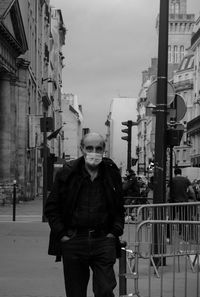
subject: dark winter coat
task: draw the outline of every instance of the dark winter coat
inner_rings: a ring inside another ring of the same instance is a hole
[[[48,254],[52,255],[61,256],[61,244],[60,240],[66,233],[69,228],[69,224],[71,221],[72,215],[74,211],[80,188],[83,182],[82,168],[84,165],[84,157],[66,163],[60,171],[56,175],[53,187],[45,206],[45,215],[47,218],[51,229],[50,234]],[[104,158],[100,165],[103,171],[103,184],[108,205],[109,215],[108,232],[112,233],[117,237],[122,235],[124,226],[124,213],[122,189],[121,175],[117,167],[113,162],[113,161],[107,158]]]

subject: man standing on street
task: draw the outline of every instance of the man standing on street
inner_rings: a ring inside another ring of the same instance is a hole
[[[172,203],[181,203],[188,202],[189,194],[190,193],[191,198],[195,200],[195,194],[190,181],[187,177],[182,176],[182,170],[179,168],[175,168],[174,173],[175,176],[172,179],[169,191],[169,202]],[[193,208],[190,209],[188,205],[183,205],[179,204],[181,205],[176,207],[172,209],[172,213],[170,214],[169,219],[173,219],[171,220],[177,219],[180,221],[192,220],[191,216],[192,214],[192,210]],[[183,232],[184,228],[184,226],[179,226],[179,236],[187,231]],[[171,234],[172,230],[170,231],[168,226],[167,231],[167,237],[169,238],[171,237],[170,232]]]
[[[102,136],[97,133],[90,133],[85,135],[81,142],[81,148],[83,156],[75,160],[69,162],[57,173],[53,187],[46,204],[45,213],[51,229],[49,247],[49,254],[61,257],[63,262],[66,296],[69,297],[86,297],[89,278],[90,267],[93,273],[93,289],[95,297],[114,297],[113,291],[116,285],[116,280],[114,270],[114,266],[117,255],[117,243],[119,243],[119,236],[123,235],[124,221],[124,213],[121,176],[119,170],[112,160],[103,157],[105,149],[105,142]]]
[[[175,176],[173,177],[170,188],[170,202],[175,203],[184,202],[188,202],[188,197],[189,197],[188,193],[192,193],[191,194],[194,200],[195,198],[195,194],[190,181],[187,177],[182,176],[182,172],[180,168],[176,168],[174,171]]]

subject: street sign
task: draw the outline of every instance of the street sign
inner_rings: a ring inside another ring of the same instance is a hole
[[[166,132],[168,133],[166,133],[167,139],[167,145],[170,146],[179,146],[184,132],[184,128],[183,124],[178,124],[173,128],[168,128]]]
[[[184,100],[182,96],[176,93],[173,101],[167,109],[168,113],[167,117],[167,121],[168,123],[172,120],[176,122],[179,122],[185,116],[187,109],[187,107]],[[156,108],[151,106],[147,106],[146,109],[146,116],[151,116],[151,117],[156,115]]]
[[[178,94],[176,94],[173,102],[171,103],[170,108],[175,110],[176,112],[175,111],[175,116],[169,114],[167,117],[167,122],[170,122],[171,117],[172,118],[177,122],[181,120],[185,116],[187,109],[185,102],[182,96]]]
[[[40,118],[40,126],[41,132],[45,132],[43,131],[49,132],[54,130],[54,122],[52,117],[46,117],[46,121],[45,123],[45,118],[43,117],[44,118]],[[46,128],[45,126],[46,124]]]
[[[147,91],[147,100],[148,100],[155,106],[156,106],[157,92],[157,80],[155,80],[149,87]],[[167,91],[167,105],[169,106],[172,102],[174,100],[175,94],[175,90],[173,85],[171,84],[173,83],[168,82]]]

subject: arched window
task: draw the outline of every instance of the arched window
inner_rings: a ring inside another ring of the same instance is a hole
[[[176,3],[175,6],[175,14],[179,14],[179,3]]]
[[[172,63],[172,55],[171,46],[168,46],[168,63]]]
[[[178,63],[179,62],[178,59],[178,47],[176,46],[174,46],[174,63]]]
[[[173,3],[171,3],[171,13],[174,14],[175,10],[175,4]]]
[[[180,61],[183,59],[184,55],[184,46],[182,46],[184,45],[180,46]]]

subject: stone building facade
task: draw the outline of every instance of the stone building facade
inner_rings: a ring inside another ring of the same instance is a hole
[[[173,80],[175,72],[178,70],[180,63],[185,55],[187,54],[190,47],[195,21],[195,14],[187,14],[187,0],[169,0],[169,9],[168,52],[168,80],[171,81]],[[151,62],[151,66],[147,70],[143,71],[142,75],[143,79],[142,82],[142,86],[139,93],[138,100],[138,125],[140,132],[138,143],[143,143],[144,136],[146,140],[146,145],[149,149],[147,148],[145,153],[142,148],[140,150],[141,159],[144,158],[144,152],[146,155],[147,169],[149,165],[154,158],[155,130],[155,115],[147,112],[146,107],[151,107],[151,102],[148,102],[147,95],[147,84],[148,86],[156,79],[157,73],[157,58],[153,58]],[[159,15],[156,21],[156,26],[157,32],[159,29]],[[191,91],[187,93],[191,95]],[[146,125],[143,125],[145,121]]]
[[[135,124],[132,126],[131,149],[131,158],[137,159],[136,150],[137,145],[138,147],[137,134],[137,125],[135,125],[137,118],[137,98],[123,97],[119,97],[117,98],[113,98],[111,102],[108,115],[105,124],[107,128],[106,139],[106,148],[105,155],[113,160],[117,165],[120,169],[123,176],[125,176],[126,171],[128,168],[128,163],[127,156],[128,152],[127,147],[128,149],[128,144],[127,140],[122,139],[123,136],[127,136],[127,133],[124,134],[122,131],[123,129],[127,129],[127,126],[121,124],[124,122],[131,121]],[[136,170],[136,165],[131,166],[133,170]]]
[[[72,94],[62,94],[62,112],[63,110],[62,117],[62,123],[63,127],[62,131],[63,143],[63,158],[66,160],[72,160],[77,158],[81,156],[82,154],[80,148],[80,142],[83,135],[82,134],[83,118],[82,109],[81,105],[78,104],[78,98],[76,95]]]
[[[196,21],[194,33],[191,40],[191,51],[193,52],[194,56],[194,61],[193,84],[193,92],[192,103],[193,101],[192,110],[192,116],[190,120],[187,124],[187,131],[188,139],[190,142],[191,146],[190,155],[191,161],[191,165],[195,167],[200,167],[200,16],[199,16]]]
[[[20,0],[10,1],[0,1],[0,12],[1,16],[0,21],[1,48],[0,59],[0,92],[1,96],[0,107],[0,111],[1,115],[0,124],[1,129],[0,138],[1,145],[0,150],[0,155],[1,167],[0,180],[2,187],[8,187],[15,179],[22,199],[28,200],[42,194],[43,188],[43,156],[42,152],[43,146],[43,134],[40,128],[40,119],[45,116],[53,118],[54,130],[61,124],[61,116],[59,112],[61,108],[61,98],[62,76],[63,61],[62,48],[65,42],[65,36],[66,30],[63,21],[61,11],[51,8],[49,0]],[[53,139],[47,143],[49,154],[53,154],[62,155],[60,140],[61,141],[60,135],[57,140]],[[5,195],[8,200],[10,195]]]
[[[25,120],[21,118],[21,108],[24,109],[23,104],[24,103],[22,98],[24,94],[25,84],[26,72],[29,67],[29,62],[22,58],[22,55],[28,51],[28,44],[20,8],[18,1],[0,1],[0,34],[1,38],[0,49],[0,127],[0,161],[1,165],[0,176],[0,189],[1,199],[3,202],[12,188],[12,184],[22,169],[20,162],[23,157],[23,151],[19,145],[19,142],[24,141],[23,124]]]
[[[191,149],[191,144],[188,138],[187,133],[187,123],[192,120],[193,98],[193,87],[194,81],[193,83],[194,67],[194,57],[193,52],[189,54],[185,55],[180,64],[175,74],[172,81],[175,88],[176,93],[180,95],[183,99],[185,103],[186,108],[186,112],[183,118],[179,122],[183,124],[184,128],[184,132],[179,146],[174,146],[173,150],[174,152],[174,166],[176,165],[180,167],[186,167],[191,166],[191,156],[190,156],[192,148]]]

